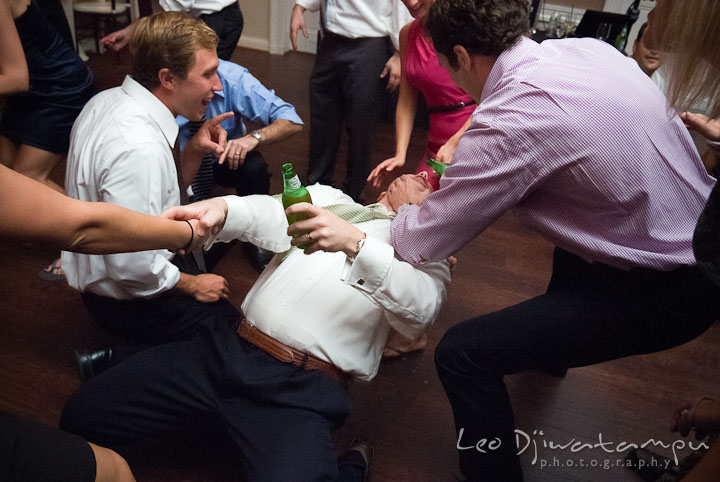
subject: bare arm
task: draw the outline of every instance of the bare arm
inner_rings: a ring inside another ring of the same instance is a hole
[[[395,125],[396,148],[394,156],[383,161],[372,171],[367,180],[371,182],[373,187],[379,187],[389,173],[405,164],[407,151],[413,127],[417,106],[417,92],[408,82],[403,69],[400,81],[398,103],[396,108]],[[404,65],[408,37],[409,25],[405,25],[399,34],[401,65]]]
[[[191,239],[190,228],[186,222],[173,221],[139,213],[109,203],[90,203],[69,198],[37,182],[0,165],[0,205],[4,206],[0,220],[0,238],[37,242],[50,247],[90,254],[100,254],[157,249],[179,250],[185,247]]]
[[[6,95],[27,90],[29,87],[29,76],[28,69],[21,42],[18,35],[10,8],[6,0],[0,0],[0,44],[3,48],[0,48],[0,95]]]
[[[137,19],[136,21],[117,31],[111,33],[107,35],[100,40],[104,47],[114,51],[118,51],[127,46],[137,24]]]

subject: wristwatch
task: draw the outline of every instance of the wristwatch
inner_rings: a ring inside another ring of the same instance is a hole
[[[255,130],[251,132],[250,133],[249,135],[254,138],[260,143],[263,141],[263,137],[259,130]]]

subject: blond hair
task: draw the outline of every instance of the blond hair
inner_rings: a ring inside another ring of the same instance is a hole
[[[720,117],[720,26],[720,0],[683,0],[673,2],[672,9],[669,13],[665,30],[661,40],[660,49],[669,53],[665,68],[668,73],[667,92],[669,101],[678,112],[685,111],[693,105],[707,101],[711,111],[710,116],[714,118]]]
[[[131,72],[134,79],[149,90],[156,88],[159,84],[158,72],[164,68],[168,68],[173,74],[185,79],[195,63],[197,49],[216,50],[218,38],[214,31],[203,22],[183,12],[169,11],[142,18],[138,22],[130,40]]]

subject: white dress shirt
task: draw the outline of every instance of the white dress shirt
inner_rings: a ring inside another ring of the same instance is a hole
[[[159,4],[164,11],[177,11],[186,12],[196,17],[205,14],[215,13],[236,2],[238,0],[159,0]]]
[[[324,28],[338,35],[350,38],[373,38],[390,36],[396,50],[399,50],[399,32],[403,26],[409,23],[413,20],[409,12],[400,0],[295,0],[297,4],[313,12],[321,10],[325,21]]]
[[[293,348],[309,353],[361,379],[369,380],[377,373],[383,349],[389,336],[390,327],[409,337],[417,337],[434,322],[446,297],[446,286],[450,280],[449,265],[446,261],[426,264],[419,269],[395,258],[390,242],[390,219],[356,223],[357,228],[366,233],[367,239],[358,256],[352,260],[342,253],[317,252],[308,256],[300,249],[293,250],[282,263],[277,255],[260,276],[244,300],[242,310],[247,320],[263,332]],[[228,214],[223,230],[217,235],[216,241],[244,240],[276,252],[282,252],[290,248],[290,238],[286,233],[288,225],[281,203],[269,196],[254,195],[242,197],[227,196]],[[340,190],[317,184],[307,187],[316,206],[355,202]]]
[[[121,86],[99,93],[88,102],[75,122],[72,131],[66,171],[66,192],[68,196],[85,201],[97,201],[113,203],[140,212],[156,215],[180,202],[177,174],[172,151],[178,132],[178,127],[170,110],[156,97],[128,75]],[[127,299],[157,295],[175,286],[180,276],[178,268],[169,261],[174,255],[165,249],[132,253],[105,255],[90,255],[62,252],[62,265],[69,284],[76,289],[119,299]]]

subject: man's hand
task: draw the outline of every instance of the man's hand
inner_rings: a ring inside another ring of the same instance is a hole
[[[377,166],[373,170],[368,177],[367,180],[375,188],[379,187],[392,171],[399,167],[405,166],[405,158],[400,156],[394,156],[383,161]]]
[[[213,274],[190,275],[185,273],[180,273],[180,279],[176,285],[175,289],[186,295],[194,297],[197,301],[205,303],[215,302],[221,299],[227,299],[229,292],[228,282],[223,277]]]
[[[134,23],[119,30],[111,33],[102,38],[100,41],[105,48],[115,51],[119,51],[127,45],[134,30]]]
[[[689,130],[695,130],[708,140],[712,142],[720,142],[720,119],[712,119],[705,115],[696,113],[687,112],[683,112],[680,116],[683,121]]]
[[[308,38],[308,34],[306,25],[304,17],[305,8],[298,4],[296,4],[293,8],[291,15],[290,28],[290,38],[293,50],[297,50],[297,34],[298,30],[301,30],[305,38]]]
[[[397,51],[388,59],[380,76],[382,78],[388,77],[387,82],[386,89],[391,92],[396,90],[400,83],[401,73],[401,63],[399,54]]]
[[[193,227],[195,231],[195,238],[191,246],[187,251],[190,251],[196,247],[203,245],[209,236],[217,234],[223,228],[227,214],[227,203],[222,198],[213,198],[182,206],[171,207],[159,216],[166,218],[183,221],[188,219],[192,223],[197,220]],[[179,254],[186,254],[182,249]]]
[[[397,212],[400,207],[404,204],[414,204],[418,205],[428,196],[432,193],[433,189],[427,180],[427,172],[422,172],[414,175],[406,174],[394,180],[387,189],[388,200],[392,208]]]
[[[309,243],[310,245],[304,250],[306,255],[317,251],[336,252],[341,251],[351,257],[357,255],[357,249],[358,241],[367,235],[351,224],[345,221],[329,211],[308,203],[298,203],[292,205],[285,211],[287,215],[296,214],[307,214],[310,218],[293,224],[288,227],[287,234],[293,237],[290,243],[294,246]]]
[[[257,139],[249,135],[247,135],[240,138],[227,141],[227,145],[222,155],[219,157],[218,162],[220,165],[227,161],[229,169],[236,170],[239,166],[243,165],[247,153],[255,149],[259,143]]]
[[[190,140],[186,146],[185,150],[189,149],[196,152],[204,154],[208,152],[214,152],[216,156],[221,156],[225,151],[227,143],[227,132],[220,125],[223,121],[233,116],[234,112],[227,112],[205,121],[196,134]]]

